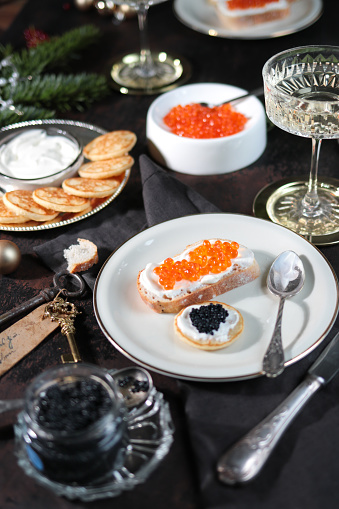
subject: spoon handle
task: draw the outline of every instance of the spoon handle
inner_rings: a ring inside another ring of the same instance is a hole
[[[0,400],[0,414],[4,413],[8,411],[21,409],[23,407],[24,401],[23,399],[13,399],[11,400]]]
[[[283,372],[285,359],[281,336],[281,326],[285,297],[281,297],[279,305],[278,313],[272,337],[269,345],[263,359],[262,372],[268,377],[275,377],[279,375]]]
[[[260,96],[264,94],[264,90],[263,87],[259,87],[259,88],[253,90],[247,93],[235,98],[229,100],[223,103],[224,104],[236,102],[244,99],[250,96],[254,96],[256,97]]]
[[[264,94],[264,87],[260,87],[258,88],[246,93],[223,102],[217,105],[219,106],[227,104],[239,102],[248,97],[253,96],[258,97]],[[211,107],[213,106],[208,103],[204,102],[200,102],[201,107],[202,106]]]

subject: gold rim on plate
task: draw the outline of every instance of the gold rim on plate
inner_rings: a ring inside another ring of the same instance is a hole
[[[193,215],[167,221],[147,229],[131,238],[111,254],[102,267],[97,277],[93,293],[93,304],[95,316],[102,331],[115,348],[128,358],[148,369],[176,378],[197,381],[232,381],[248,379],[262,375],[261,362],[272,334],[277,311],[277,300],[269,292],[265,283],[268,271],[273,261],[279,253],[289,248],[302,255],[306,276],[305,284],[301,293],[286,304],[284,323],[284,346],[287,366],[291,365],[304,357],[320,344],[331,329],[338,313],[339,299],[338,281],[335,273],[323,254],[312,244],[299,235],[284,227],[262,219],[238,214],[220,213]],[[174,315],[169,313],[159,314],[147,307],[138,294],[136,281],[138,272],[150,262],[159,260],[178,252],[186,246],[204,238],[226,238],[235,240],[253,250],[261,270],[261,276],[253,282],[218,297],[222,301],[240,310],[244,317],[244,329],[240,338],[226,349],[213,352],[207,352],[187,345],[176,338],[173,323]]]

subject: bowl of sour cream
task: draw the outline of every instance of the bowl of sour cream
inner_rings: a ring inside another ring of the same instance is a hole
[[[0,140],[0,187],[3,192],[18,189],[34,190],[39,187],[50,186],[60,186],[65,179],[75,175],[83,161],[82,146],[79,140],[72,134],[60,128],[49,126],[45,127],[37,126],[16,129]]]

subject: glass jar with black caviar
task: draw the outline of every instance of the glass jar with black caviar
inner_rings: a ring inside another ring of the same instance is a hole
[[[24,410],[19,414],[16,429],[17,446],[26,452],[27,464],[49,480],[67,484],[84,485],[100,483],[116,469],[122,466],[126,450],[127,434],[126,409],[123,398],[117,388],[114,380],[107,371],[90,364],[82,363],[63,365],[47,370],[33,380],[26,392]]]

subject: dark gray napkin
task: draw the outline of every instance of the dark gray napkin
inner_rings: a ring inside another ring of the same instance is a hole
[[[320,351],[320,346],[303,360],[290,367],[278,378],[272,380],[262,377],[245,381],[218,383],[179,382],[182,394],[201,493],[201,506],[205,509],[320,509],[331,509],[338,506],[338,492],[332,492],[339,478],[338,389],[339,377],[316,395],[289,428],[262,472],[254,481],[242,486],[225,486],[218,481],[216,473],[216,463],[221,453],[274,409],[296,386],[303,378],[308,368]],[[63,235],[37,248],[36,252],[54,272],[66,266],[62,251],[79,237],[88,238],[98,245],[99,263],[84,275],[89,286],[93,288],[97,272],[110,253],[131,236],[145,228],[169,219],[199,213],[221,212],[200,195],[177,180],[173,175],[156,165],[146,156],[140,156],[140,165],[143,203],[133,191],[127,189],[107,208],[83,222],[77,223]],[[330,334],[324,344],[330,339]]]
[[[317,509],[321,508],[330,509],[338,506],[339,498],[339,489],[334,490],[339,476],[338,454],[339,450],[339,405],[338,400],[339,376],[315,394],[287,430],[259,475],[251,481],[241,485],[226,486],[217,479],[216,466],[221,454],[242,437],[279,405],[303,379],[308,369],[320,353],[337,331],[332,329],[322,345],[302,360],[289,367],[276,379],[261,377],[252,380],[222,383],[208,383],[180,382],[183,396],[187,420],[201,492],[201,506],[205,509]]]
[[[85,280],[90,288],[93,290],[97,275],[103,263],[114,250],[136,233],[142,230],[147,226],[145,214],[142,210],[136,209],[132,199],[130,201],[130,208],[127,206],[125,197],[121,196],[122,200],[118,202],[110,204],[107,208],[82,222],[76,223],[65,233],[48,242],[36,247],[35,251],[48,267],[57,272],[67,267],[67,263],[64,257],[64,250],[71,245],[77,244],[77,238],[82,238],[90,240],[97,245],[98,251],[99,262],[86,272],[82,272],[81,275]]]
[[[103,210],[86,220],[75,223],[68,228],[67,232],[35,248],[35,251],[49,268],[56,272],[66,268],[67,264],[63,254],[65,249],[76,243],[78,237],[90,240],[98,246],[99,263],[81,274],[89,286],[93,290],[97,274],[100,268],[109,255],[125,241],[145,228],[173,218],[205,212],[221,212],[218,208],[210,203],[199,194],[177,180],[174,176],[151,161],[146,155],[142,155],[139,160],[142,184],[142,204],[140,189],[126,188],[121,195]]]
[[[143,189],[143,197],[148,227],[171,219],[201,213],[217,213],[221,210],[208,201],[198,193],[176,179],[172,175],[153,163],[147,156],[140,156],[140,167]]]

